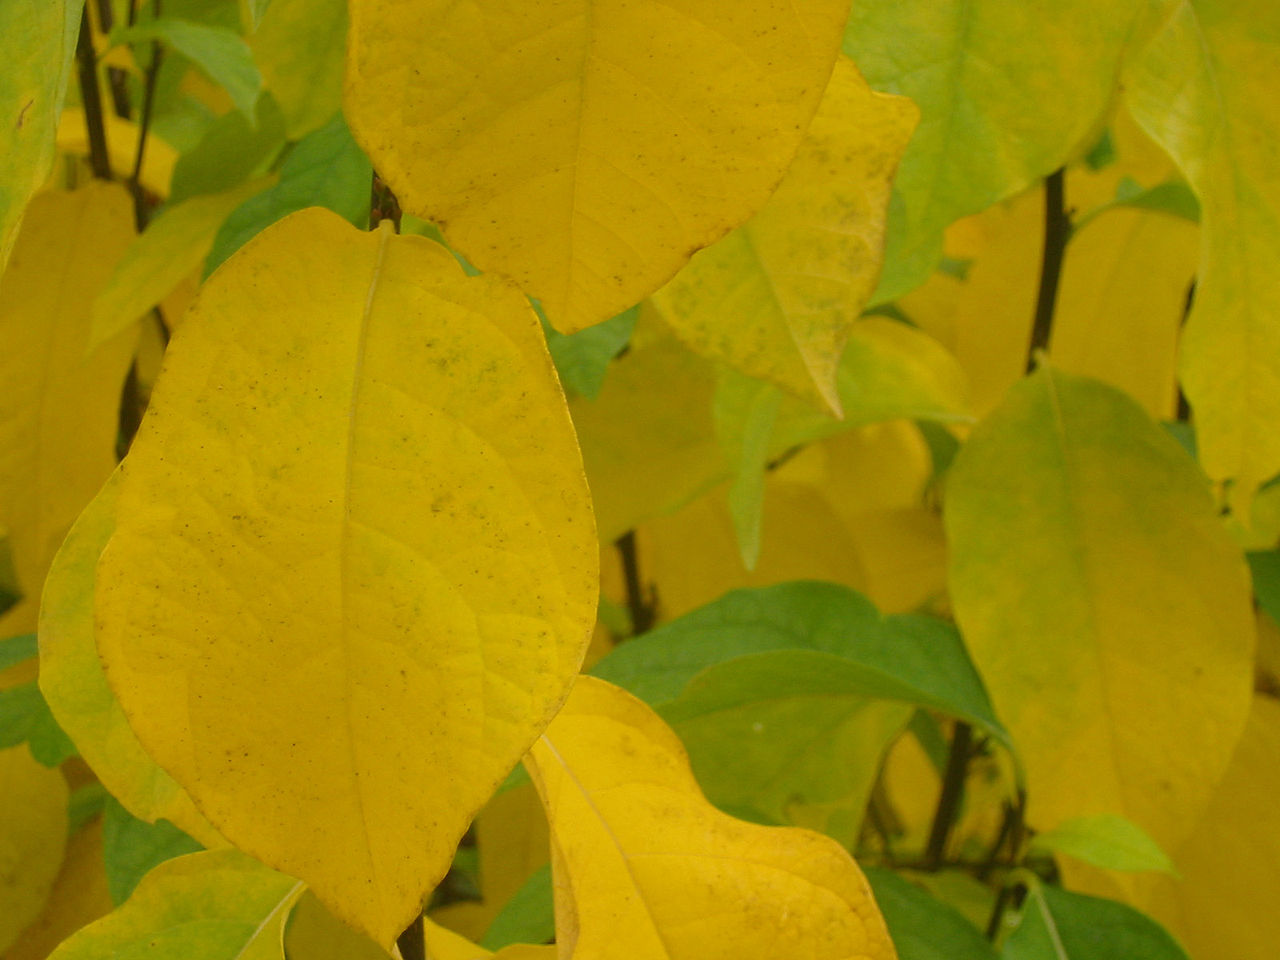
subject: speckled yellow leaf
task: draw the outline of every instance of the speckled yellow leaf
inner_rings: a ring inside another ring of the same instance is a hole
[[[1001,406],[975,430],[950,469],[946,502],[951,591],[956,617],[999,714],[1014,735],[1027,769],[1030,823],[1045,830],[1078,815],[1119,814],[1135,822],[1165,849],[1175,849],[1207,802],[1246,720],[1253,670],[1254,629],[1247,569],[1216,515],[1204,478],[1180,446],[1129,398],[1106,384],[1044,368],[1012,389]]]
[[[849,59],[840,56],[820,106],[790,168],[775,193],[749,221],[694,257],[653,299],[674,331],[695,350],[773,383],[838,415],[842,411],[835,376],[846,339],[874,288],[881,264],[890,181],[919,113],[908,99],[872,92]]]
[[[133,206],[128,194],[119,185],[94,183],[74,193],[44,193],[33,200],[0,287],[0,463],[0,524],[9,530],[13,559],[24,599],[0,619],[0,637],[34,632],[40,591],[48,564],[75,518],[110,474],[114,467],[120,393],[138,334],[131,328],[90,351],[90,307],[133,236]]]
[[[54,559],[47,576],[40,612],[40,687],[51,712],[110,793],[135,816],[150,823],[164,817],[207,847],[225,846],[225,842],[196,809],[187,795],[141,747],[110,689],[95,646],[93,613],[94,573],[99,556],[114,529],[120,474],[118,470],[81,514]]]
[[[68,793],[66,782],[57,770],[47,768],[33,760],[26,744],[0,751],[0,951],[6,950],[26,927],[38,917],[47,900],[63,861],[68,831],[67,805]]]
[[[1066,372],[1095,377],[1128,392],[1153,418],[1170,419],[1175,414],[1177,393],[1175,378],[1176,354],[1188,289],[1195,272],[1198,232],[1195,224],[1161,213],[1121,208],[1106,211],[1073,235],[1066,253],[1050,343],[1051,361]]]
[[[52,953],[49,960],[109,960],[123,956],[198,957],[208,960],[284,960],[283,945],[285,921],[305,886],[295,879],[272,870],[233,849],[196,853],[165,861],[147,874],[123,906],[73,935]]]
[[[0,5],[0,60],[4,65],[0,77],[0,274],[5,268],[25,208],[32,195],[44,183],[54,156],[55,129],[65,94],[82,4],[74,0],[41,0],[37,2],[7,2]]]
[[[92,311],[92,340],[95,345],[110,338],[167,298],[189,274],[200,269],[213,244],[216,234],[229,214],[246,199],[269,185],[269,180],[259,179],[222,193],[196,196],[166,208],[128,248],[108,282],[95,299]]]
[[[136,156],[139,128],[135,123],[108,111],[103,118],[111,169],[116,176],[122,179],[131,176]],[[151,133],[148,138],[139,180],[150,192],[162,197],[167,196],[178,154],[170,144]],[[86,158],[89,153],[88,136],[83,110],[78,107],[68,107],[62,114],[57,127],[57,146],[59,151]]]
[[[1225,960],[1272,960],[1280,937],[1280,914],[1269,908],[1280,888],[1280,808],[1275,801],[1280,792],[1280,702],[1262,695],[1255,697],[1247,726],[1224,777],[1199,824],[1174,857],[1181,880],[1161,879],[1151,899],[1142,905],[1179,937],[1192,956]]]
[[[625,956],[639,960],[740,960],[803,956],[815,960],[892,960],[894,951],[865,879],[851,857],[832,839],[797,828],[764,827],[737,820],[715,810],[700,794],[679,739],[647,706],[622,690],[596,678],[581,677],[565,707],[534,746],[526,762],[547,808],[556,850],[558,943],[577,960]]]
[[[243,850],[302,879],[333,912],[386,947],[405,928],[446,869],[468,822],[555,712],[580,664],[594,622],[598,560],[589,497],[567,411],[536,318],[516,290],[492,278],[467,278],[445,248],[421,238],[359,232],[331,212],[310,207],[266,229],[210,278],[172,342],[146,418],[124,465],[116,527],[97,568],[98,645],[113,689],[141,743],[189,794],[213,825]]]
[[[1181,371],[1185,391],[1195,413],[1200,459],[1212,479],[1234,479],[1233,499],[1236,509],[1243,512],[1257,487],[1280,470],[1280,324],[1280,157],[1280,101],[1275,94],[1275,64],[1280,56],[1280,7],[1270,0],[1179,0],[1162,29],[1126,71],[1125,92],[1136,120],[1173,156],[1201,201],[1202,244],[1198,287],[1182,344]]]
[[[670,279],[691,254],[745,221],[768,197],[790,163],[828,82],[848,10],[847,0],[716,0],[557,0],[535,3],[508,0],[462,5],[445,0],[353,0],[344,109],[353,132],[408,211],[438,223],[451,244],[480,269],[504,274],[541,302],[553,325],[566,334],[610,317],[629,307]]]
[[[44,960],[60,942],[82,927],[109,913],[113,909],[103,860],[102,819],[98,817],[74,834],[69,840],[62,866],[40,916],[26,928],[4,955],[6,960]]]

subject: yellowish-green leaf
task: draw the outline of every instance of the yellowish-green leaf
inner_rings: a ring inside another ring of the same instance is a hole
[[[140,132],[138,125],[107,110],[103,119],[109,159],[112,171],[121,180],[132,175]],[[152,132],[148,136],[139,182],[151,192],[161,197],[168,197],[178,153],[172,146]],[[82,157],[89,156],[89,148],[86,122],[83,110],[78,107],[69,107],[63,111],[57,127],[57,146],[59,151]]]
[[[1126,95],[1136,120],[1173,156],[1201,201],[1202,248],[1195,300],[1181,348],[1181,373],[1186,394],[1195,412],[1201,462],[1214,480],[1233,479],[1232,504],[1243,514],[1256,488],[1280,469],[1280,334],[1280,172],[1275,145],[1280,134],[1280,103],[1274,91],[1274,65],[1280,55],[1280,7],[1269,0],[1227,3],[1216,0],[1180,0],[1160,32],[1132,63],[1125,80]]]
[[[1148,0],[1026,0],[1016,3],[994,0],[870,0],[854,3],[843,46],[874,88],[910,97],[920,109],[920,122],[894,182],[898,201],[891,212],[885,270],[875,299],[892,300],[922,283],[938,262],[943,230],[951,223],[1021,191],[1089,145],[1113,99],[1117,66]]]
[[[671,327],[692,348],[773,383],[837,415],[842,411],[835,377],[846,338],[874,288],[881,264],[890,181],[919,113],[908,99],[872,92],[849,59],[840,56],[820,106],[791,167],[772,197],[748,222],[693,258],[654,298]]]
[[[514,960],[554,960],[559,954],[557,945],[512,944],[494,953],[477,945],[464,937],[428,920],[424,924],[424,940],[428,960]]]
[[[300,898],[291,913],[285,933],[284,946],[287,960],[391,960],[388,952],[360,933],[336,919],[311,892],[307,891]]]
[[[616,957],[619,943],[634,960],[688,958],[727,960],[803,956],[819,960],[890,960],[895,954],[867,883],[851,857],[831,839],[797,828],[764,827],[736,820],[713,809],[698,790],[679,740],[648,707],[622,690],[596,678],[580,677],[568,702],[526,759],[549,815],[555,848],[558,943],[577,960]]]
[[[1094,377],[1126,391],[1155,419],[1171,419],[1176,409],[1177,388],[1175,378],[1176,353],[1190,284],[1194,276],[1198,230],[1194,224],[1165,214],[1129,209],[1109,210],[1072,235],[1065,257],[1050,346],[1051,361],[1066,372]]]
[[[117,470],[77,520],[51,564],[41,604],[39,628],[41,663],[39,685],[58,724],[69,734],[85,760],[114,797],[135,816],[150,823],[165,818],[209,847],[225,846],[225,842],[194,807],[189,797],[140,746],[109,686],[95,646],[93,614],[94,574],[99,557],[114,528],[120,476]]]
[[[342,74],[347,32],[347,8],[345,0],[273,0],[256,31],[249,39],[249,45],[262,72],[265,88],[272,93],[284,116],[289,139],[297,140],[326,123],[339,110],[342,90]]]
[[[27,202],[47,177],[54,155],[55,132],[65,93],[82,4],[74,0],[42,0],[36,3],[8,2],[0,5],[0,60],[5,64],[0,73],[0,178],[0,274],[5,269]]]
[[[205,958],[209,960],[283,960],[284,927],[291,908],[304,891],[303,883],[272,870],[233,849],[197,853],[167,861],[147,874],[124,906],[73,935],[52,954],[50,960],[111,960],[116,957],[142,955]]]
[[[67,806],[68,792],[66,782],[58,770],[45,767],[35,761],[24,744],[0,751],[0,951],[7,950],[22,931],[41,913],[59,872],[66,847],[68,828]]]
[[[97,567],[98,644],[111,685],[140,741],[229,840],[264,861],[299,877],[341,918],[388,947],[449,866],[465,826],[557,710],[581,662],[595,617],[598,555],[585,479],[568,415],[536,318],[516,290],[493,278],[467,278],[446,249],[423,238],[357,231],[335,214],[314,207],[290,216],[260,234],[212,276],[172,342],[148,412],[123,468],[116,528]]]
[[[1175,849],[1205,807],[1243,728],[1252,683],[1254,632],[1248,576],[1242,556],[1222,528],[1202,475],[1182,449],[1127,396],[1104,384],[1045,368],[1012,389],[1001,407],[976,428],[949,471],[946,508],[951,590],[956,616],[1000,716],[1012,732],[1027,766],[1031,824],[1048,830],[1073,817],[1113,812],[1136,822],[1164,849]]]
[[[541,303],[554,327],[567,334],[620,313],[668,281],[691,255],[745,221],[768,198],[792,160],[825,89],[838,49],[848,0],[762,0],[752,3],[641,0],[623,5],[588,0],[460,7],[449,0],[353,0],[344,107],[352,130],[408,211],[439,224],[450,243],[479,268],[508,276]]]
[[[1167,854],[1140,827],[1124,817],[1106,814],[1074,818],[1064,821],[1053,829],[1036,835],[1032,842],[1034,848],[1071,856],[1090,864],[1111,870],[1177,872]]]
[[[1247,727],[1214,798],[1192,835],[1174,855],[1182,878],[1178,881],[1162,878],[1151,900],[1141,905],[1180,938],[1193,956],[1221,958],[1225,960],[1272,960],[1280,934],[1280,914],[1265,907],[1274,891],[1280,889],[1280,810],[1275,801],[1280,785],[1280,702],[1265,696],[1255,696]]]
[[[195,196],[165,209],[129,247],[106,286],[95,299],[92,311],[91,345],[95,346],[115,336],[168,296],[189,273],[199,268],[212,247],[215,236],[228,215],[246,199],[269,185],[269,181],[257,180],[221,193]]]
[[[42,193],[32,202],[0,288],[0,448],[5,452],[0,475],[0,525],[7,527],[22,600],[0,619],[0,637],[34,632],[40,592],[46,571],[64,534],[114,468],[120,392],[136,343],[137,328],[126,330],[90,351],[90,308],[133,236],[133,203],[120,185],[95,183],[73,193]]]

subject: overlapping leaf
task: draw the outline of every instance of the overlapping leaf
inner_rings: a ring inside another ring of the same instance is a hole
[[[408,211],[437,222],[452,245],[479,268],[510,276],[527,293],[539,299],[556,328],[568,333],[618,314],[666,282],[693,253],[745,221],[764,202],[791,161],[828,82],[847,10],[846,0],[763,0],[753,4],[676,2],[601,3],[597,0],[459,7],[444,0],[357,0],[352,5],[345,110],[355,134]]]
[[[532,749],[528,763],[549,814],[556,856],[557,944],[578,960],[614,957],[620,943],[635,960],[749,960],[783,955],[835,960],[854,956],[886,960],[894,951],[865,879],[848,854],[828,838],[793,828],[761,827],[735,820],[713,809],[698,791],[678,739],[647,707],[619,689],[597,679],[583,677],[564,708]]]
[[[24,745],[0,750],[0,950],[7,950],[24,928],[39,916],[58,874],[66,847],[68,828],[66,808],[68,790],[61,773],[36,763]]]
[[[445,249],[421,238],[362,233],[325,210],[310,208],[265,230],[211,278],[172,344],[146,418],[123,469],[116,528],[96,568],[97,641],[111,684],[141,742],[233,843],[302,879],[343,919],[389,946],[445,871],[466,824],[557,708],[579,666],[594,618],[597,552],[585,481],[568,417],[535,317],[515,291],[496,280],[466,277]]]
[[[1047,368],[1012,389],[1001,407],[976,429],[950,471],[946,506],[951,590],[958,622],[999,713],[1009,727],[1027,765],[1031,823],[1044,830],[1080,815],[1120,814],[1134,821],[1165,849],[1174,849],[1204,808],[1243,727],[1252,679],[1254,635],[1247,576],[1242,557],[1223,531],[1200,472],[1182,450],[1129,399],[1109,386]]]

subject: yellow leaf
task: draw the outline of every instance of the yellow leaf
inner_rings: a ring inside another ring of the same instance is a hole
[[[151,953],[156,956],[203,957],[212,960],[283,960],[284,927],[290,911],[304,890],[303,883],[271,870],[234,849],[196,853],[168,860],[148,872],[123,906],[73,935],[52,953],[49,960],[86,960]]]
[[[1178,937],[1193,956],[1229,960],[1272,960],[1280,934],[1280,914],[1268,908],[1280,886],[1280,810],[1275,801],[1280,792],[1280,703],[1268,697],[1256,695],[1244,735],[1221,782],[1198,826],[1174,856],[1182,880],[1161,879],[1151,900],[1143,905]]]
[[[92,341],[94,345],[111,338],[163,301],[193,272],[199,271],[213,244],[216,234],[229,214],[246,199],[268,186],[271,180],[259,179],[222,193],[196,196],[166,208],[128,248],[105,287],[94,300],[92,312]]]
[[[576,396],[570,405],[592,491],[601,541],[608,544],[642,521],[671,511],[713,486],[728,470],[712,422],[712,404],[716,388],[715,372],[710,363],[687,350],[668,334],[637,345],[612,365],[599,395],[593,400]]]
[[[289,918],[284,940],[285,956],[291,960],[390,960],[390,954],[363,935],[336,919],[311,892],[307,891],[300,897]]]
[[[41,915],[21,935],[4,955],[6,960],[44,960],[59,943],[84,926],[111,912],[113,904],[109,891],[103,859],[103,832],[102,819],[97,817],[70,838],[62,866]]]
[[[1131,818],[1165,849],[1175,849],[1207,802],[1243,727],[1252,683],[1254,632],[1248,574],[1241,555],[1223,530],[1202,475],[1180,447],[1125,395],[1106,385],[1045,368],[1011,390],[1000,408],[975,429],[950,470],[946,506],[951,588],[956,617],[998,713],[1014,735],[1027,769],[1030,823],[1047,830],[1072,817],[1108,813]]]
[[[847,337],[875,286],[883,254],[883,238],[891,178],[919,114],[909,99],[872,92],[849,59],[840,57],[821,103],[795,159],[775,193],[748,222],[694,257],[654,298],[670,326],[692,349],[726,362],[749,375],[767,380],[839,416],[842,410],[835,375]]]
[[[520,294],[494,278],[467,278],[446,249],[422,238],[360,232],[329,211],[310,207],[268,228],[211,276],[172,342],[145,421],[124,464],[116,527],[97,567],[98,645],[113,689],[141,743],[187,792],[216,828],[249,854],[303,879],[337,916],[388,947],[447,869],[466,825],[556,710],[579,666],[594,622],[598,557],[586,483],[568,415],[536,318]]]
[[[150,823],[164,817],[207,847],[226,846],[226,842],[195,808],[187,795],[140,745],[110,689],[94,641],[93,604],[95,566],[114,528],[121,473],[115,472],[76,522],[50,566],[42,599],[39,627],[41,669],[38,683],[52,713],[109,792],[135,816]]]
[[[0,951],[6,950],[26,927],[40,915],[60,870],[66,847],[68,827],[67,810],[68,788],[61,774],[36,762],[23,744],[0,752]]]
[[[554,960],[558,955],[558,947],[554,945],[513,944],[493,953],[473,943],[464,937],[427,920],[424,924],[424,939],[427,960],[485,960],[489,958],[496,960]]]
[[[737,820],[714,809],[700,794],[679,739],[648,707],[624,691],[597,678],[580,677],[568,702],[533,748],[526,763],[547,809],[556,851],[557,937],[562,953],[583,960],[625,955],[636,960],[740,960],[802,956],[820,960],[892,960],[893,948],[866,881],[849,854],[829,838],[797,828],[765,827]]]
[[[0,525],[8,527],[14,562],[24,599],[0,619],[0,637],[34,632],[41,585],[50,562],[68,528],[113,470],[121,389],[136,341],[136,330],[127,330],[90,351],[90,307],[133,235],[133,203],[119,185],[95,183],[73,193],[42,193],[32,202],[0,289],[0,445],[5,452],[4,470],[0,470]]]
[[[0,57],[5,67],[0,72],[0,129],[5,132],[0,144],[0,274],[4,269],[27,203],[46,178],[54,157],[53,146],[58,115],[64,98],[82,5],[74,0],[43,0],[37,3],[6,3],[0,6]]]
[[[1198,230],[1194,224],[1165,214],[1116,208],[1102,214],[1073,235],[1065,255],[1049,350],[1054,365],[1070,373],[1094,377],[1128,392],[1155,419],[1172,419],[1176,409],[1175,359],[1189,285],[1194,276]]]
[[[248,39],[255,61],[261,70],[265,89],[272,93],[284,116],[289,139],[295,141],[325,124],[340,108],[347,29],[346,0],[272,0],[256,31]]]
[[[480,269],[506,275],[541,303],[557,330],[572,332],[622,312],[670,279],[691,254],[745,221],[768,198],[792,160],[830,77],[848,10],[848,0],[762,0],[755,3],[640,0],[624,4],[592,0],[459,6],[449,0],[353,0],[344,109],[355,135],[409,212],[437,223],[451,244]]]
[[[136,124],[107,110],[103,118],[111,169],[117,177],[124,179],[132,174],[140,131]],[[149,133],[139,180],[148,191],[162,197],[168,196],[173,170],[178,158],[177,150],[153,133]],[[88,157],[89,147],[84,111],[78,107],[68,107],[62,112],[57,129],[57,147],[60,152]]]
[[[1276,166],[1275,141],[1280,132],[1280,103],[1273,88],[1275,63],[1280,54],[1280,7],[1270,0],[1225,3],[1214,0],[1181,0],[1152,42],[1131,63],[1123,85],[1134,117],[1174,158],[1200,199],[1203,225],[1199,280],[1182,345],[1181,370],[1185,392],[1195,412],[1200,459],[1212,479],[1235,481],[1231,498],[1236,511],[1244,514],[1255,489],[1280,469],[1280,334],[1280,174]]]

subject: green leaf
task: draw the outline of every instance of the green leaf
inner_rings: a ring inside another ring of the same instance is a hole
[[[1002,960],[1189,960],[1185,952],[1168,932],[1151,918],[1128,906],[1117,902],[1069,892],[1053,886],[1036,884],[1027,894],[1018,923],[1004,943]]]
[[[76,789],[71,793],[68,803],[69,832],[72,836],[95,817],[103,813],[106,803],[111,796],[100,782],[93,781]]]
[[[151,824],[133,817],[118,801],[108,796],[105,804],[103,831],[103,852],[109,890],[113,902],[118,905],[127,900],[142,879],[152,868],[172,858],[202,850],[201,844],[164,819]]]
[[[1259,605],[1276,623],[1280,625],[1280,550],[1251,552],[1246,555],[1251,571],[1254,592]]]
[[[76,748],[54,719],[35,681],[31,681],[0,691],[0,750],[26,742],[34,758],[46,767],[54,767],[66,759],[77,754]]]
[[[513,943],[546,943],[555,937],[551,867],[549,863],[539,868],[511,898],[490,924],[481,942],[486,949],[495,951]]]
[[[283,960],[283,930],[289,911],[304,890],[303,883],[271,870],[237,850],[197,853],[167,861],[145,876],[125,905],[75,933],[50,955],[50,960],[114,960],[126,957],[181,957],[193,960]]]
[[[878,0],[854,3],[843,46],[875,89],[909,96],[921,110],[920,123],[898,169],[891,208],[885,266],[874,302],[893,300],[924,282],[939,260],[943,230],[952,222],[1023,190],[1064,163],[1096,133],[1099,121],[1112,102],[1118,63],[1145,3],[1140,0],[1031,0],[1013,4],[1000,0]]]
[[[242,13],[248,15],[244,19],[250,32],[255,31],[259,26],[272,0],[242,0]]]
[[[1149,835],[1133,822],[1122,816],[1104,814],[1074,818],[1063,822],[1053,829],[1036,835],[1031,848],[1064,854],[1105,869],[1128,871],[1158,871],[1175,875],[1177,871],[1169,857]]]
[[[16,569],[14,565],[10,539],[5,531],[0,530],[0,617],[22,599],[22,594]]]
[[[778,387],[726,371],[724,381],[742,385],[749,397],[738,419],[739,405],[733,404],[730,416],[724,414],[718,389],[715,407],[715,420],[720,442],[733,468],[733,476],[728,494],[729,509],[743,565],[748,570],[754,570],[759,557],[761,544],[766,467],[770,451],[770,442],[784,397]]]
[[[600,392],[608,365],[628,344],[639,314],[638,304],[604,322],[569,335],[562,334],[554,329],[540,312],[549,349],[562,383],[568,391],[593,401]]]
[[[284,122],[278,107],[270,96],[264,96],[259,106],[257,125],[253,127],[241,112],[232,111],[217,119],[204,134],[196,147],[181,156],[174,168],[169,200],[170,206],[198,194],[222,193],[267,170],[285,144]]]
[[[977,929],[957,911],[892,871],[865,867],[864,872],[872,887],[878,905],[885,919],[900,960],[995,960],[997,953]]]
[[[905,691],[908,700],[916,692],[835,655],[803,650],[782,650],[748,655],[710,666],[696,676],[676,700],[660,707],[660,713],[682,739],[697,779],[710,801],[739,818],[768,823],[802,825],[821,830],[849,848],[856,843],[862,815],[888,745],[898,736],[914,710],[904,702],[887,702],[881,697]]]
[[[35,657],[38,653],[38,643],[36,634],[29,634],[0,640],[0,671]]]
[[[347,0],[274,0],[258,28],[248,41],[263,75],[265,88],[272,94],[283,112],[290,140],[297,140],[324,125],[340,107],[348,22]]]
[[[216,235],[204,266],[204,275],[208,275],[259,232],[289,214],[309,206],[322,206],[334,211],[357,227],[363,227],[368,221],[369,201],[372,167],[352,136],[339,113],[324,126],[305,137],[292,149],[281,165],[278,183],[246,200],[228,216]]]
[[[1009,736],[993,713],[981,680],[968,658],[958,632],[945,621],[918,615],[883,616],[861,594],[833,583],[795,582],[757,589],[733,591],[718,600],[616,648],[596,665],[592,673],[624,687],[645,701],[659,705],[676,699],[693,677],[709,666],[744,656],[785,650],[804,651],[842,660],[846,676],[855,677],[867,695],[885,696],[939,709],[975,723],[1008,746]]]
[[[83,3],[72,0],[40,0],[36,2],[0,2],[0,96],[0,180],[0,274],[5,268],[26,204],[34,192],[44,183],[54,158],[55,133],[64,98]]]
[[[212,80],[224,88],[239,111],[253,124],[257,123],[256,106],[262,87],[262,79],[248,44],[234,31],[181,19],[162,17],[139,24],[112,34],[116,42],[135,43],[158,41],[176,50],[193,62]]]

